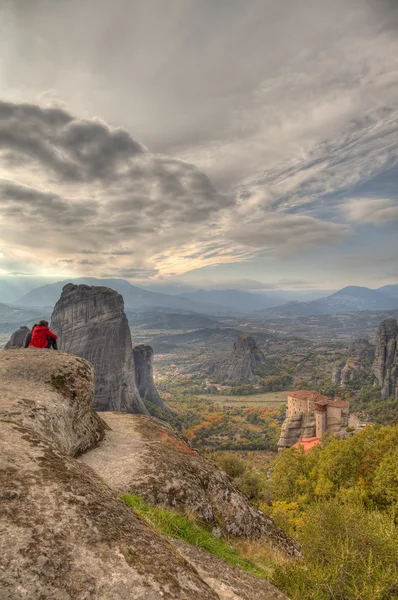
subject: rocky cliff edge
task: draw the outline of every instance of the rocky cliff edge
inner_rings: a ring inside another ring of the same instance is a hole
[[[9,600],[86,600],[93,598],[100,600],[236,600],[287,600],[285,596],[268,583],[235,569],[230,573],[227,567],[219,577],[220,564],[196,552],[194,548],[181,549],[156,532],[133,513],[99,475],[81,460],[73,458],[88,449],[100,448],[111,433],[104,421],[90,410],[93,396],[93,370],[85,360],[59,352],[32,349],[4,351],[0,355],[0,597]],[[134,415],[115,415],[120,418]]]

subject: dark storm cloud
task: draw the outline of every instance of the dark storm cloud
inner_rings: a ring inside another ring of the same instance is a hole
[[[57,108],[44,108],[32,105],[0,102],[0,149],[8,150],[18,154],[21,161],[26,157],[39,162],[44,166],[51,169],[56,176],[67,181],[90,181],[115,176],[129,158],[144,152],[144,148],[122,128],[112,129],[99,120],[83,120],[75,119],[65,111]]]
[[[124,273],[154,272],[144,264],[148,257],[163,249],[190,239],[193,232],[224,208],[233,206],[234,198],[217,192],[209,179],[194,166],[180,160],[152,154],[139,144],[123,129],[113,128],[98,120],[78,119],[62,109],[2,102],[0,106],[0,158],[14,156],[7,164],[7,178],[0,179],[0,213],[4,225],[2,241],[28,248],[50,247],[64,264],[95,267],[112,262],[112,268],[117,275],[119,266]],[[95,255],[95,260],[83,258],[88,254]],[[33,235],[40,228],[41,236]],[[72,252],[77,256],[73,259],[68,255]],[[120,266],[114,264],[117,258]]]
[[[81,200],[76,203],[67,199],[62,198],[54,194],[16,183],[12,181],[0,179],[0,213],[5,218],[10,215],[19,214],[21,218],[34,221],[40,221],[44,224],[52,225],[57,224],[64,227],[70,226],[75,227],[77,222],[95,217],[97,213],[97,206],[95,202]]]

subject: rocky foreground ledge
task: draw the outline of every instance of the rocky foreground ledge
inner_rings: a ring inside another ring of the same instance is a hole
[[[285,596],[268,583],[231,567],[221,569],[218,559],[209,558],[200,551],[175,544],[156,532],[129,509],[110,486],[84,460],[87,451],[103,448],[115,434],[103,420],[90,409],[94,391],[92,366],[83,359],[56,351],[28,349],[2,351],[0,358],[0,600],[136,600],[287,600]],[[121,450],[119,473],[123,471],[123,450]],[[128,470],[133,463],[129,459],[124,466]],[[146,455],[146,464],[150,466],[150,456]],[[134,443],[141,444],[137,436]]]

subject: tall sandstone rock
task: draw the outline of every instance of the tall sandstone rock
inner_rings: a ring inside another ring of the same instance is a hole
[[[149,414],[138,392],[135,382],[133,352],[129,326],[124,310],[124,304],[122,296],[110,288],[93,286],[67,284],[63,289],[61,296],[54,309],[51,321],[51,327],[59,336],[58,349],[84,358],[93,364],[95,372],[95,389],[94,408],[99,411],[116,411],[145,414]]]
[[[384,398],[393,397],[398,400],[398,324],[396,319],[387,319],[380,324],[376,334],[376,347],[375,360],[373,366],[373,372],[377,380],[378,385]]]
[[[12,334],[10,339],[3,348],[6,350],[12,348],[23,348],[25,339],[30,330],[27,326],[22,326]]]
[[[231,383],[258,383],[260,378],[258,374],[258,369],[266,364],[265,358],[262,352],[258,347],[253,337],[246,335],[242,335],[234,342],[232,354],[226,365],[226,382]]]
[[[227,357],[220,360],[210,360],[200,364],[195,364],[184,370],[183,373],[188,373],[200,372],[215,376],[220,382],[231,385],[252,384],[256,385],[260,382],[260,378],[264,376],[263,368],[266,364],[266,360],[263,353],[257,345],[253,337],[243,334],[235,340],[232,351]]]
[[[154,353],[152,347],[148,345],[141,344],[134,347],[133,352],[135,371],[135,380],[140,396],[146,403],[149,402],[161,411],[165,416],[170,414],[170,412],[164,403],[159,394],[154,382],[153,369],[153,357]]]

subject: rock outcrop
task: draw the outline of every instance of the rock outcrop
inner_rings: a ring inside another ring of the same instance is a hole
[[[111,410],[145,414],[149,413],[138,393],[135,381],[133,353],[130,330],[124,310],[123,297],[111,288],[81,285],[67,284],[63,289],[60,299],[55,306],[51,321],[51,327],[59,336],[58,345],[59,349],[86,359],[93,364],[95,372],[95,389],[94,408],[99,411]]]
[[[344,389],[360,374],[366,377],[370,374],[369,363],[368,361],[372,360],[374,355],[374,346],[365,339],[360,338],[351,341],[349,344],[347,354],[347,358],[345,362],[338,365],[334,368],[332,375],[332,382],[340,386]]]
[[[10,600],[83,600],[93,598],[105,600],[226,600],[232,598],[236,600],[288,600],[268,583],[229,567],[220,561],[184,544],[172,543],[135,515],[110,487],[88,465],[73,457],[86,449],[102,444],[104,433],[109,432],[101,418],[90,410],[93,393],[93,369],[86,360],[60,352],[33,349],[5,351],[0,354],[0,492],[2,509],[0,515],[0,598]],[[151,421],[148,417],[112,414],[122,419],[136,418]]]
[[[199,574],[212,588],[217,593],[219,600],[289,600],[286,596],[264,580],[241,571],[239,568],[233,567],[226,564],[218,558],[202,550],[201,548],[191,545],[179,540],[173,540],[173,544],[187,561],[192,565]]]
[[[266,364],[266,360],[262,352],[257,345],[253,337],[245,334],[235,340],[232,351],[227,357],[219,361],[211,360],[204,363],[192,365],[182,372],[189,373],[200,372],[215,376],[220,382],[231,385],[252,384],[257,385],[264,374],[263,371]]]
[[[22,326],[14,332],[11,336],[10,340],[5,344],[4,349],[6,350],[12,348],[23,348],[25,339],[30,330],[27,326]]]
[[[199,520],[213,527],[214,531],[221,534],[258,539],[262,538],[290,555],[295,555],[299,553],[295,544],[283,531],[276,526],[272,519],[253,507],[245,496],[237,489],[228,475],[187,445],[184,441],[175,434],[170,426],[162,421],[139,415],[125,415],[114,413],[101,413],[109,428],[101,445],[84,454],[80,459],[86,464],[93,468],[116,492],[140,495],[147,503],[168,507],[196,515]]]
[[[373,372],[377,380],[377,386],[381,389],[381,393],[384,398],[392,397],[398,400],[398,324],[396,319],[387,319],[380,324],[376,334],[376,347],[375,360],[373,364]]]
[[[232,354],[227,364],[227,369],[226,382],[234,384],[247,383],[258,383],[260,378],[258,374],[258,368],[265,365],[266,361],[264,355],[258,347],[253,337],[246,335],[242,335],[234,342]]]
[[[150,410],[154,407],[161,411],[164,416],[169,416],[170,412],[160,396],[154,382],[153,369],[153,350],[151,346],[142,344],[134,347],[133,352],[135,371],[135,380],[140,396]]]
[[[316,436],[316,428],[315,413],[304,413],[300,412],[286,418],[282,425],[280,437],[278,443],[278,449],[280,450],[291,447],[302,438],[312,438]]]
[[[34,430],[36,434],[50,442],[58,450],[69,456],[76,456],[99,442],[104,436],[106,425],[92,410],[94,391],[94,382],[92,366],[86,360],[60,352],[30,348],[29,349],[9,350],[0,353],[0,420],[9,420],[21,427]]]

